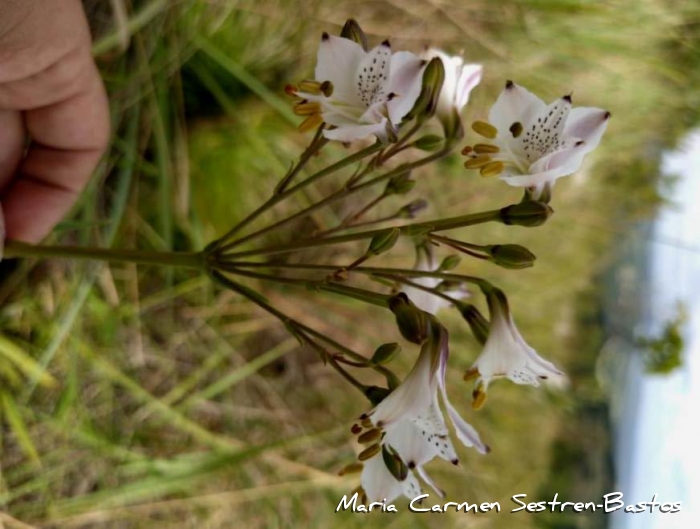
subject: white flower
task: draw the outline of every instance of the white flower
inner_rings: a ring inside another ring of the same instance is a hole
[[[330,82],[332,89],[322,93],[295,92],[297,96],[312,104],[317,104],[324,122],[336,128],[322,132],[326,138],[345,142],[364,138],[373,135],[383,141],[395,135],[402,118],[412,109],[420,93],[422,85],[422,73],[426,62],[410,52],[391,52],[390,43],[386,41],[368,52],[355,42],[349,39],[333,36],[324,32],[318,52],[315,78],[318,83]],[[302,113],[312,113],[315,107],[304,106]]]
[[[532,188],[534,197],[539,197],[545,187],[554,183],[558,178],[572,174],[580,168],[584,157],[596,147],[606,129],[610,113],[603,109],[584,107],[571,109],[571,96],[565,96],[548,105],[523,87],[509,81],[488,114],[490,123],[476,122],[473,126],[474,130],[493,140],[493,144],[478,144],[467,150],[471,158],[465,165],[469,168],[479,168],[483,176],[500,175],[501,179],[513,186]]]
[[[493,379],[505,377],[518,384],[528,384],[539,387],[539,381],[547,379],[551,376],[559,376],[564,374],[551,363],[543,359],[524,340],[517,329],[511,316],[507,301],[503,293],[499,290],[494,290],[487,295],[490,315],[489,335],[482,352],[465,376],[466,380],[477,378],[474,393],[473,407],[479,408],[485,401],[487,387]]]
[[[424,465],[437,456],[456,465],[459,461],[438,403],[438,389],[460,442],[469,447],[474,447],[481,453],[488,453],[488,447],[484,445],[475,429],[464,420],[449,402],[445,388],[445,374],[447,359],[449,354],[447,330],[431,317],[431,336],[422,347],[418,360],[402,384],[391,393],[365,417],[375,427],[384,431],[382,444],[390,446],[409,469],[407,480],[400,481],[390,472],[380,468],[384,464],[381,452],[368,461],[363,470],[361,478],[362,485],[370,501],[390,500],[403,493],[412,498],[420,494],[420,488],[412,473],[413,469],[442,496],[441,491],[423,469]]]
[[[428,60],[437,57],[441,59],[445,70],[445,76],[437,107],[436,113],[440,120],[450,119],[455,109],[458,115],[469,100],[470,92],[481,82],[483,67],[478,64],[465,64],[463,58],[459,55],[451,56],[438,49],[428,49],[423,56]]]
[[[413,303],[420,309],[431,314],[437,314],[438,311],[451,305],[450,302],[443,298],[419,288],[408,285],[402,285],[400,291],[406,294]],[[417,255],[417,259],[413,269],[420,271],[427,271],[431,272],[436,271],[438,267],[430,250],[418,248]],[[434,277],[420,277],[411,279],[412,282],[427,288],[435,288],[441,283],[441,279]],[[468,291],[461,286],[444,292],[444,294],[456,300],[463,299],[469,295]]]

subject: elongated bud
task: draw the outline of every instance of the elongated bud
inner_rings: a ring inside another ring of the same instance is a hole
[[[411,191],[415,187],[416,182],[410,179],[411,171],[407,171],[390,179],[387,184],[384,191],[384,195],[404,195]]]
[[[415,218],[417,214],[428,206],[428,202],[423,199],[417,199],[402,207],[398,212],[397,216],[401,218],[411,219]]]
[[[530,227],[538,226],[545,223],[553,211],[551,207],[541,202],[531,201],[527,201],[505,207],[500,210],[500,214],[501,222],[507,225],[516,225]]]
[[[368,249],[368,253],[378,255],[391,249],[396,244],[401,234],[401,229],[394,227],[396,228],[389,228],[379,233],[372,238]]]
[[[460,141],[464,136],[464,127],[459,113],[456,108],[452,108],[447,116],[441,116],[441,121],[445,136],[453,141]]]
[[[389,471],[397,481],[403,481],[407,478],[409,469],[406,465],[396,453],[385,445],[382,448],[382,455],[384,463]]]
[[[386,343],[377,348],[374,353],[370,361],[371,364],[378,365],[382,365],[390,362],[397,354],[401,352],[401,346],[397,343]]]
[[[366,53],[369,49],[367,37],[357,21],[353,19],[348,19],[342,29],[340,35],[342,37],[353,41],[360,45]]]
[[[404,293],[399,293],[389,298],[389,308],[394,313],[399,330],[404,338],[412,343],[421,344],[430,336],[430,326],[429,315],[415,306]]]
[[[442,146],[444,140],[439,136],[430,134],[423,136],[414,142],[415,147],[421,150],[426,151],[432,151],[436,150]]]
[[[419,117],[427,119],[433,116],[437,108],[437,102],[444,82],[445,74],[444,66],[442,62],[439,58],[435,57],[429,61],[423,73],[421,92],[414,105],[411,111],[404,117],[404,121]]]
[[[504,268],[513,269],[522,269],[532,267],[537,257],[526,248],[520,245],[514,244],[505,244],[503,245],[494,245],[486,247],[486,251],[490,255],[492,262]]]
[[[468,324],[472,333],[477,341],[482,345],[486,343],[489,333],[489,322],[473,304],[460,304],[459,309],[460,313]]]
[[[445,257],[439,267],[437,271],[447,271],[452,270],[458,266],[461,261],[461,257],[457,255],[450,255]]]
[[[383,388],[376,386],[368,386],[365,391],[365,395],[373,406],[379,405],[390,393],[390,389]],[[368,418],[366,423],[362,423],[366,428],[373,426],[370,420]],[[366,425],[368,422],[369,426]]]

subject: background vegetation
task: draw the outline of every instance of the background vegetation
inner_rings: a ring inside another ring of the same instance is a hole
[[[357,18],[371,37],[415,50],[434,44],[485,65],[485,81],[475,90],[464,120],[483,118],[506,79],[513,79],[550,100],[573,91],[575,104],[606,107],[614,114],[602,146],[579,174],[556,185],[553,205],[557,213],[540,229],[493,227],[459,233],[475,243],[518,242],[540,257],[535,268],[513,272],[464,261],[458,270],[487,277],[509,291],[516,320],[530,343],[569,373],[569,385],[541,390],[495,383],[487,406],[477,414],[467,410],[471,387],[460,378],[479,350],[457,316],[444,316],[452,335],[451,394],[494,451],[487,458],[464,450],[461,469],[435,462],[430,469],[452,498],[468,502],[498,501],[508,511],[513,493],[544,501],[554,494],[588,500],[598,496],[611,478],[605,398],[593,374],[602,334],[597,278],[608,263],[614,243],[626,237],[630,226],[654,213],[660,154],[697,122],[700,105],[700,8],[695,2],[676,0],[603,1],[567,0],[422,0],[367,2],[243,0],[116,0],[86,3],[95,31],[95,53],[112,97],[113,145],[72,216],[56,229],[51,241],[148,249],[199,249],[261,203],[310,138],[300,134],[281,87],[311,75],[321,31],[338,32],[347,17]],[[2,263],[0,293],[0,527],[291,527],[418,526],[507,528],[514,527],[601,527],[604,521],[590,516],[459,514],[414,516],[399,502],[401,515],[333,514],[339,498],[357,486],[357,476],[337,477],[337,471],[355,458],[349,427],[368,404],[286,333],[282,326],[238,297],[191,273],[128,265],[96,265],[58,261]],[[390,318],[332,298],[261,286],[276,305],[364,352],[399,338]],[[415,195],[430,199],[427,216],[447,216],[501,206],[519,198],[519,191],[464,171],[458,155],[419,172]],[[298,230],[331,225],[343,212],[335,209],[304,219]],[[280,216],[322,192],[321,187],[275,215]],[[407,346],[401,362],[410,367],[415,350]],[[408,244],[400,264],[410,266],[413,258]],[[391,213],[401,204],[394,202],[376,214]],[[339,146],[316,163],[343,153]]]

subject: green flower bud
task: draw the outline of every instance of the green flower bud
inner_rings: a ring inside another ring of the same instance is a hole
[[[348,19],[342,29],[340,35],[342,37],[353,41],[360,45],[366,53],[369,49],[367,37],[357,21],[353,19]]]
[[[416,182],[410,179],[411,171],[406,171],[406,172],[390,179],[387,184],[384,191],[384,195],[404,195],[410,192],[415,186]]]
[[[409,470],[407,466],[396,453],[385,445],[382,446],[382,454],[383,460],[387,468],[396,480],[403,481],[407,478]]]
[[[388,389],[375,386],[370,386],[365,389],[365,395],[373,406],[377,406],[379,404],[392,392]]]
[[[461,257],[457,255],[450,255],[445,257],[439,267],[437,271],[448,271],[452,270],[458,266],[461,261]]]
[[[439,136],[430,134],[423,136],[414,142],[414,146],[419,149],[425,151],[432,151],[436,150],[442,146],[444,140]]]
[[[397,216],[401,218],[413,219],[417,214],[428,206],[428,202],[423,199],[418,199],[414,201],[407,204],[400,209]]]
[[[437,103],[444,80],[445,76],[445,71],[443,63],[439,58],[436,57],[429,61],[423,73],[422,86],[421,92],[414,105],[411,111],[404,117],[404,122],[417,117],[428,118],[433,116],[437,108]]]
[[[373,237],[372,238],[367,252],[370,254],[378,255],[391,249],[397,242],[401,234],[401,230],[395,227],[384,230]]]
[[[525,201],[500,209],[500,221],[507,225],[516,225],[530,227],[538,226],[546,222],[553,212],[552,208],[545,203],[534,201]]]
[[[459,311],[468,324],[472,333],[478,342],[482,344],[485,344],[489,334],[489,323],[486,319],[474,305],[468,304],[460,304]]]
[[[378,365],[389,363],[397,354],[401,352],[401,346],[397,343],[387,343],[378,347],[375,351],[370,361],[371,364]]]
[[[504,268],[513,269],[520,269],[532,267],[537,257],[523,246],[515,244],[505,244],[503,245],[495,245],[486,247],[486,251],[491,257],[492,262]]]
[[[400,293],[393,296],[389,299],[389,308],[394,313],[399,330],[402,336],[407,340],[413,343],[422,344],[430,336],[430,324],[429,315],[415,306],[404,293]]]

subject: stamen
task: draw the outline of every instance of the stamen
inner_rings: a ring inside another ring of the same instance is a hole
[[[379,453],[381,449],[381,444],[374,444],[364,450],[360,453],[358,457],[359,461],[365,461],[369,459]]]
[[[483,167],[487,165],[493,161],[491,157],[487,155],[482,155],[484,156],[479,156],[472,158],[464,162],[464,167],[468,169],[475,169]]]
[[[496,161],[488,164],[480,169],[480,173],[482,177],[490,177],[497,176],[502,173],[505,167],[503,162]]]
[[[340,476],[357,473],[363,470],[363,463],[356,462],[346,466],[337,473]]]
[[[362,427],[358,424],[353,424],[352,429],[351,427],[351,432],[353,435],[357,435],[362,431]]]
[[[363,417],[361,420],[361,425],[365,428],[372,428],[375,426],[374,425],[371,420],[367,417]]]
[[[310,80],[304,80],[299,83],[299,91],[304,92],[311,94],[317,95],[321,94],[321,85],[318,81]]]
[[[482,143],[474,145],[473,149],[475,153],[480,154],[492,154],[500,152],[500,148],[498,146],[490,144],[485,144]]]
[[[523,127],[522,123],[518,122],[514,122],[510,127],[509,130],[514,138],[518,138],[522,133],[523,131]]]
[[[472,396],[473,396],[472,408],[475,410],[482,408],[486,400],[486,393],[483,389],[483,384],[480,383],[473,392]]]
[[[321,105],[316,102],[312,102],[302,101],[294,106],[294,114],[301,116],[309,116],[315,114],[319,114],[321,111]]]
[[[334,89],[334,87],[331,81],[323,81],[320,86],[320,90],[326,97],[330,97],[333,93]]]
[[[478,368],[474,367],[466,371],[464,377],[462,378],[466,381],[469,381],[478,378],[480,374]]]
[[[376,428],[371,430],[367,431],[358,437],[358,442],[361,444],[368,444],[374,442],[378,440],[382,437],[382,431]]]
[[[467,155],[471,153],[473,149],[472,148],[471,146],[466,146],[462,149],[461,154],[463,155]]]
[[[295,96],[298,91],[298,87],[292,84],[286,84],[284,90],[287,95],[291,96]]]
[[[309,116],[300,124],[298,128],[300,132],[307,132],[316,128],[323,123],[323,118],[321,114],[313,114]]]
[[[475,121],[472,125],[472,129],[478,134],[489,139],[495,139],[498,132],[497,128],[489,123],[482,121]]]

